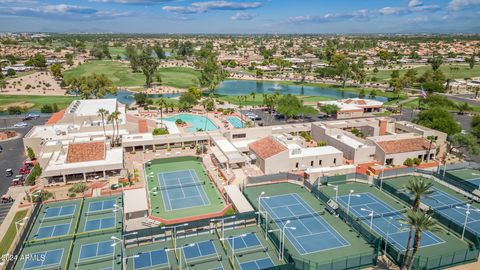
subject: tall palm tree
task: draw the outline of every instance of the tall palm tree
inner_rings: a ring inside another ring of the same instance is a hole
[[[99,117],[100,116],[101,116],[103,129],[104,133],[105,138],[106,136],[105,121],[105,117],[108,116],[109,113],[108,110],[104,109],[105,108],[100,108],[97,113]]]
[[[112,131],[111,146],[114,146],[115,136],[115,122],[113,113],[111,114],[109,114],[107,118],[108,122],[111,122],[112,124]]]
[[[427,136],[427,140],[429,141],[429,146],[427,154],[427,163],[430,159],[430,154],[433,144],[434,143],[435,143],[437,139],[436,136]]]
[[[119,131],[119,126],[118,122],[120,114],[120,112],[119,111],[115,111],[110,114],[111,121],[113,121],[113,127],[115,128],[116,125],[116,132],[113,133],[117,135],[112,136],[115,138],[113,139],[114,145],[117,141],[118,143]]]
[[[429,231],[435,233],[444,231],[443,229],[439,224],[432,216],[431,214],[428,214],[422,210],[415,210],[417,211],[410,210],[407,214],[404,220],[400,221],[404,224],[406,224],[415,229],[415,236],[414,238],[412,256],[407,264],[407,257],[405,257],[403,263],[403,267],[407,267],[408,270],[412,269],[412,266],[414,263],[415,258],[418,252],[420,242],[422,238],[422,232]]]
[[[165,98],[161,97],[163,98],[159,98],[159,100],[157,102],[158,105],[160,110],[161,118],[161,126],[163,129],[163,108],[167,107],[168,109],[168,106]]]
[[[430,196],[434,191],[432,188],[434,183],[428,182],[423,178],[418,178],[414,176],[414,178],[409,180],[408,184],[402,189],[406,191],[413,197],[413,202],[412,211],[418,211],[422,197],[429,198],[433,198]],[[412,239],[413,233],[413,229],[411,225],[410,227],[409,236],[408,236],[406,248],[404,255],[404,259],[403,264],[406,264],[409,254],[410,244]]]
[[[253,103],[253,107],[255,107],[255,105],[256,93],[255,92],[251,92],[250,95],[252,98]]]

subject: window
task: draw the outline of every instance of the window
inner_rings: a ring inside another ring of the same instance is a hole
[[[297,162],[295,167],[298,169],[299,165],[299,163]]]
[[[336,160],[338,159],[334,158],[333,161],[333,162],[336,166]]]
[[[314,163],[314,162],[315,161],[311,161],[311,165],[309,165],[313,167]]]
[[[386,159],[385,163],[387,164],[385,165],[392,165],[393,163],[393,158],[388,158],[390,159]]]
[[[246,138],[246,133],[242,133],[238,134],[233,134],[232,137],[233,139]]]
[[[319,166],[323,165],[322,164],[322,160],[319,160]]]

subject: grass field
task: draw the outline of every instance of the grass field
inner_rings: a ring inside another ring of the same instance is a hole
[[[60,109],[67,107],[75,97],[71,96],[42,96],[20,95],[0,95],[0,107],[6,109],[10,104],[15,103],[21,101],[26,101],[34,105],[28,109],[35,110],[39,110],[44,105],[56,103]]]
[[[440,67],[440,70],[444,73],[447,78],[454,79],[460,79],[476,77],[480,76],[480,65],[476,65],[473,69],[470,69],[468,65],[464,64],[445,64]],[[376,74],[371,70],[367,71],[367,77],[369,78],[376,77],[379,82],[383,82],[387,81],[391,78],[391,74],[394,69],[392,70],[379,70]],[[421,76],[424,72],[428,70],[432,70],[430,65],[425,65],[427,66],[416,67],[417,72],[417,76]],[[403,76],[408,69],[399,69],[400,75]]]
[[[16,227],[15,222],[16,222],[24,218],[27,214],[27,210],[21,210],[23,211],[18,211],[15,215],[6,232],[3,238],[0,242],[0,255],[4,255],[8,250],[12,244],[13,240],[15,239],[16,233]]]
[[[342,221],[338,218],[327,212],[320,215],[327,222],[351,245],[342,247],[320,251],[308,254],[300,255],[290,241],[286,241],[286,248],[291,255],[302,260],[311,260],[313,266],[316,262],[322,264],[337,260],[345,259],[347,256],[353,258],[359,255],[373,254],[373,249],[369,244]],[[305,202],[317,212],[323,212],[325,206],[306,189],[298,185],[286,183],[278,183],[245,188],[245,193],[249,201],[258,209],[258,196],[263,192],[265,192],[265,196],[271,196],[294,193],[298,194]]]
[[[405,107],[413,109],[417,109],[418,107],[418,99],[414,99],[412,100],[402,104],[403,107]],[[467,112],[480,112],[480,106],[469,104],[469,106],[472,108]],[[441,108],[443,108],[447,110],[455,112],[458,111],[458,108],[454,106],[445,106]],[[452,100],[453,104],[458,105],[462,103],[462,102]],[[423,108],[428,108],[428,105],[422,104],[421,102],[421,106],[423,106]]]
[[[166,211],[164,204],[164,199],[161,191],[158,191],[156,195],[152,193],[150,195],[150,202],[151,214],[160,218],[168,220],[191,217],[220,212],[224,209],[225,204],[215,185],[209,178],[200,160],[198,160],[194,157],[175,157],[173,158],[169,158],[153,160],[151,166],[146,166],[145,175],[148,180],[148,189],[151,190],[159,186],[159,182],[156,176],[157,176],[159,172],[167,172],[194,169],[200,181],[207,183],[201,186],[205,192],[210,203],[209,205],[193,207],[181,209],[177,209],[173,211]],[[155,177],[150,178],[146,176],[148,176],[152,171]]]
[[[104,74],[113,81],[114,84],[119,87],[142,87],[145,83],[145,77],[142,72],[136,73],[132,72],[128,64],[114,61],[97,61],[90,61],[70,70],[64,71],[64,78],[68,80],[69,78],[94,74]],[[168,68],[161,68],[155,73],[161,76],[163,85],[171,86],[181,88],[186,88],[194,86],[199,86],[199,72],[190,68],[174,67],[170,67]]]
[[[233,104],[238,105],[242,104],[243,105],[251,106],[254,105],[258,106],[263,104],[263,97],[260,93],[255,96],[255,100],[253,100],[253,97],[249,95],[247,96],[247,100],[246,102],[242,101],[241,104],[237,96],[225,95],[216,95],[216,97],[220,100]],[[321,101],[324,101],[333,100],[327,97],[317,96],[296,96],[300,99],[304,101],[304,103],[309,103]]]

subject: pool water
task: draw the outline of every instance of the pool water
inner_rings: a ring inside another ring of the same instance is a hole
[[[227,121],[235,128],[243,128],[244,126],[242,120],[237,117],[232,116],[228,116],[227,118],[226,116]]]
[[[165,118],[162,120],[174,122],[178,119],[180,119],[187,123],[189,126],[187,129],[188,132],[195,132],[199,130],[200,129],[204,131],[209,131],[218,130],[218,128],[208,117],[195,115],[191,114],[178,114],[176,115],[171,117]]]

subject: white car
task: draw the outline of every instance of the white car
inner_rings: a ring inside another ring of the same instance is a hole
[[[28,126],[28,124],[24,122],[19,122],[15,124],[14,125],[13,127],[19,128]]]

